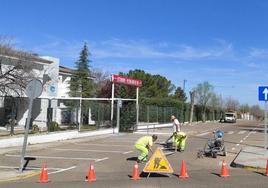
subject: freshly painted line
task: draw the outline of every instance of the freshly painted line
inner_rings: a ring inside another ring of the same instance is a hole
[[[246,133],[246,131],[239,131],[238,134],[242,134]]]
[[[126,152],[124,151],[117,151],[103,150],[91,150],[77,149],[55,149],[53,150],[62,151],[69,151],[84,152],[95,152],[99,153],[97,152],[104,153],[119,153],[123,154]]]
[[[92,158],[80,158],[72,157],[68,157],[54,156],[56,157],[50,156],[26,156],[29,157],[33,157],[41,159],[55,159],[70,160],[80,160],[93,161],[91,160],[95,161],[97,161],[100,159]],[[4,156],[10,157],[14,157],[18,158],[22,156],[18,155],[13,155],[7,154]]]
[[[209,134],[211,132],[206,132],[202,133],[195,136],[203,136]]]
[[[234,132],[235,131],[230,131],[226,134],[233,134]]]
[[[130,151],[122,153],[125,155],[126,154],[132,153],[134,151]]]
[[[16,166],[0,166],[0,168],[9,169],[17,169],[20,167]],[[28,167],[25,169],[30,170],[39,170],[42,168],[40,167]],[[49,170],[62,170],[62,168],[55,168],[51,167],[53,168],[46,168]]]
[[[105,160],[108,160],[110,158],[106,157],[105,158],[99,159],[94,162],[98,162],[103,161]]]
[[[66,171],[76,168],[76,166],[74,166],[64,169],[62,169],[57,171],[48,173],[49,174],[54,174]]]

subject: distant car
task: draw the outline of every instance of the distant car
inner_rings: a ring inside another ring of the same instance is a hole
[[[232,123],[236,123],[236,113],[234,112],[226,112],[224,118],[224,122]]]

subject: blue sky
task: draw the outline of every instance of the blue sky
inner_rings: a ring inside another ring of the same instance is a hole
[[[14,43],[17,47],[43,55],[47,55],[60,58],[60,63],[65,66],[73,67],[83,43],[87,41],[91,53],[92,67],[102,69],[111,73],[126,72],[131,69],[142,69],[148,72],[165,76],[177,86],[182,86],[183,80],[187,79],[186,86],[187,92],[201,82],[208,81],[215,86],[215,91],[225,97],[233,97],[242,103],[259,104],[257,96],[257,86],[262,85],[268,85],[267,63],[268,59],[268,23],[268,1],[262,0],[183,0],[71,0],[67,1],[61,0],[45,0],[41,1],[27,0],[0,0],[0,35],[6,35],[14,38]]]

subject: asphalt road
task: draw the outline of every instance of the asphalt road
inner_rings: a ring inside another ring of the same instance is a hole
[[[100,137],[94,139],[90,138],[80,139],[42,145],[29,146],[27,155],[34,156],[38,159],[30,162],[29,168],[38,169],[38,171],[44,162],[47,164],[50,182],[47,184],[37,184],[39,176],[35,176],[27,179],[0,183],[0,187],[10,187],[27,188],[31,186],[38,187],[89,187],[163,187],[260,187],[268,187],[268,178],[257,172],[248,170],[229,167],[230,177],[226,178],[219,177],[222,159],[229,165],[242,147],[249,146],[256,146],[261,147],[263,144],[263,128],[258,122],[250,121],[239,121],[235,124],[215,123],[198,124],[193,126],[185,126],[181,128],[188,133],[187,146],[185,152],[181,153],[178,152],[167,156],[168,159],[174,170],[174,174],[169,176],[153,174],[147,179],[145,173],[140,181],[136,181],[130,180],[135,158],[138,154],[135,150],[133,146],[137,139],[148,132],[136,134],[124,134]],[[224,139],[229,154],[225,157],[221,155],[216,158],[207,158],[197,159],[196,155],[198,150],[203,148],[208,138],[213,137],[212,132],[217,129],[222,129],[225,133]],[[0,156],[0,164],[1,168],[12,168],[19,165],[20,148],[16,148],[1,155]],[[93,183],[84,182],[91,160],[94,164],[97,181]],[[181,160],[185,160],[188,173],[190,177],[186,180],[182,180],[177,177],[179,173]],[[159,137],[158,143],[164,141],[169,135],[171,129],[159,129],[154,131]],[[141,172],[145,164],[139,164],[139,169]],[[154,148],[162,146],[159,144],[155,144]]]

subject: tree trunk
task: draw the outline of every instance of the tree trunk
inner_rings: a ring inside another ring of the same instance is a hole
[[[190,95],[191,105],[190,118],[189,123],[192,124],[193,118],[194,106],[194,102],[195,92],[194,91],[190,91]]]

